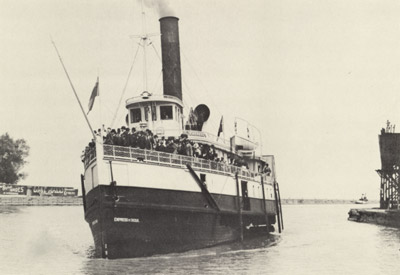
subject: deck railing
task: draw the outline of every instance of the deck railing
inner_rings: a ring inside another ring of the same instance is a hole
[[[82,160],[84,163],[85,170],[91,163],[91,162],[95,160],[96,158],[96,149],[94,146],[86,151],[85,152],[83,156]]]
[[[104,144],[104,158],[106,159],[132,161],[141,161],[153,164],[170,166],[183,167],[189,164],[193,169],[213,173],[234,176],[237,172],[240,177],[255,181],[261,181],[260,176],[264,176],[264,183],[271,184],[273,182],[271,177],[242,168],[224,163],[207,160],[199,158],[150,150],[129,147],[108,145]],[[90,164],[91,160],[90,159],[85,163]]]

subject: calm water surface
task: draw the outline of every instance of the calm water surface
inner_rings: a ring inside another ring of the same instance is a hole
[[[182,253],[133,259],[107,260],[93,258],[93,242],[89,227],[83,219],[83,210],[81,206],[60,206],[0,207],[0,274],[225,274],[229,273],[234,274],[396,274],[400,265],[400,230],[386,227],[347,221],[347,211],[356,205],[289,205],[283,207],[285,227],[283,234],[246,241],[242,244],[238,243]]]

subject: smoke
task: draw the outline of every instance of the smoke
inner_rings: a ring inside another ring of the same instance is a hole
[[[162,17],[169,16],[175,16],[169,0],[138,0],[139,4],[140,3],[143,1],[144,6],[151,9],[155,9],[157,12],[160,18]]]
[[[168,0],[159,0],[158,3],[158,13],[160,17],[170,16],[174,16],[175,15],[173,9],[171,8],[170,1]]]

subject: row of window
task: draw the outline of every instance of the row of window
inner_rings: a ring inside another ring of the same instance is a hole
[[[149,116],[151,113],[151,117],[152,121],[157,121],[157,109],[155,105],[150,105],[152,106],[148,106],[144,107],[144,121],[149,121]],[[172,120],[173,118],[173,107],[171,106],[160,106],[160,119],[163,120]],[[142,119],[142,115],[141,108],[135,108],[130,110],[131,123],[135,123],[143,121]]]

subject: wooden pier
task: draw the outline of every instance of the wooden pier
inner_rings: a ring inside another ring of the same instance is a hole
[[[366,223],[370,223],[374,224],[400,228],[400,210],[390,210],[374,208],[366,208],[362,209],[350,209],[349,214],[348,220],[353,221]]]
[[[387,121],[387,127],[381,129],[381,133],[379,136],[379,143],[381,163],[381,169],[376,170],[376,171],[380,177],[380,207],[376,208],[350,209],[348,220],[369,223],[394,227],[400,227],[400,133],[395,133],[394,131],[395,127],[391,125],[389,121]]]

